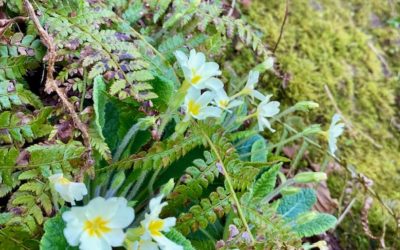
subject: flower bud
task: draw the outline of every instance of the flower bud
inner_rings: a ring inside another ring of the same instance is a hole
[[[304,129],[302,133],[305,135],[309,135],[316,134],[321,132],[321,128],[319,124],[314,124]]]
[[[265,61],[260,64],[257,65],[254,69],[254,70],[259,72],[262,73],[273,68],[274,64],[274,58],[272,57],[268,57]]]
[[[292,195],[298,193],[300,190],[301,192],[301,189],[297,187],[287,186],[289,187],[285,187],[281,192],[282,195]]]
[[[173,190],[175,183],[174,184],[174,180],[172,177],[163,187],[162,185],[161,192],[164,196],[170,195],[168,194]]]
[[[301,101],[295,104],[296,111],[297,110],[298,110],[306,112],[312,109],[320,107],[319,106],[319,104],[315,102],[311,101]]]
[[[327,179],[327,177],[326,173],[322,172],[303,172],[298,174],[294,177],[294,181],[297,183],[306,183],[319,182],[323,181]]]

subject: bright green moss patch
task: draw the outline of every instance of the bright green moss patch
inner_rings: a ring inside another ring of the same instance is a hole
[[[354,0],[350,1],[308,0],[290,1],[290,13],[281,42],[276,53],[277,60],[284,71],[289,73],[291,78],[287,86],[282,86],[282,80],[265,78],[265,86],[269,89],[280,87],[281,91],[277,95],[289,104],[302,100],[312,100],[320,103],[320,108],[315,118],[323,119],[328,123],[331,117],[336,111],[324,88],[325,84],[329,88],[339,109],[351,124],[352,129],[348,129],[346,135],[339,141],[340,156],[356,166],[358,171],[374,180],[374,189],[387,199],[400,199],[398,184],[400,180],[400,162],[399,158],[400,140],[399,131],[391,124],[399,111],[395,104],[396,92],[399,85],[399,30],[390,26],[388,22],[393,16],[395,6],[391,6],[389,1],[370,1]],[[253,1],[247,13],[252,21],[266,34],[267,43],[273,48],[278,38],[280,28],[285,10],[285,1]],[[371,225],[381,225],[382,215],[371,212]],[[358,236],[360,245],[368,243],[364,236]],[[348,221],[342,225],[354,224]]]

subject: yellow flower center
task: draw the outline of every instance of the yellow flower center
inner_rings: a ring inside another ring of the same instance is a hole
[[[220,101],[219,102],[219,106],[225,108],[228,106],[229,101],[227,100],[222,100]]]
[[[94,236],[99,237],[105,233],[110,232],[111,230],[108,226],[108,221],[107,221],[100,217],[97,217],[92,220],[89,220],[84,223],[84,231],[86,231],[89,235],[90,236]]]
[[[161,232],[160,232],[164,225],[164,221],[162,220],[152,220],[149,224],[149,229],[150,233],[154,236],[160,236],[162,235]]]
[[[191,83],[195,85],[196,84],[203,78],[201,76],[196,74],[191,80]]]
[[[57,181],[61,184],[64,184],[65,185],[70,183],[71,182],[67,179],[63,177],[62,177]]]
[[[193,115],[197,115],[201,112],[200,111],[201,106],[193,100],[190,100],[188,104],[188,112],[192,114]]]

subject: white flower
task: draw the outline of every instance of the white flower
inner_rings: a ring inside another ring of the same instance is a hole
[[[253,98],[255,97],[261,101],[265,100],[265,96],[257,90],[255,89],[257,82],[258,84],[259,76],[259,72],[257,71],[250,71],[249,73],[247,82],[244,88],[241,92],[242,94],[249,95]]]
[[[329,151],[333,154],[335,154],[337,147],[336,142],[337,144],[337,138],[343,133],[345,124],[343,123],[337,123],[340,121],[341,117],[339,114],[335,114],[332,119],[328,132],[328,137]]]
[[[205,55],[200,52],[197,53],[193,48],[190,52],[189,58],[184,53],[180,51],[176,51],[175,54],[176,58],[182,69],[185,77],[185,80],[195,87],[199,89],[206,87],[212,88],[216,82],[212,83],[208,82],[212,77],[220,75],[222,71],[219,71],[219,65],[214,62],[206,62]]]
[[[50,182],[53,184],[55,189],[66,202],[69,202],[73,205],[75,205],[75,201],[79,201],[83,199],[83,196],[87,194],[87,189],[84,183],[82,183],[72,182],[65,178],[64,178],[62,173],[57,173],[59,174],[53,174],[53,175],[49,177]]]
[[[122,246],[125,236],[123,229],[130,225],[134,219],[134,210],[130,207],[127,206],[127,200],[124,198],[116,197],[110,198],[106,200],[100,196],[91,200],[85,207],[72,207],[70,211],[64,212],[61,216],[66,223],[66,227],[64,230],[64,235],[68,243],[72,246],[78,246],[79,244],[81,250],[90,250],[94,249],[99,250],[111,250],[113,247]]]
[[[159,248],[165,250],[183,250],[183,247],[177,244],[166,237],[162,232],[168,232],[176,223],[176,218],[170,217],[163,219],[159,218],[162,208],[168,204],[165,202],[161,203],[164,195],[159,195],[158,197],[151,199],[149,205],[150,209],[150,213],[145,213],[145,219],[141,223],[141,225],[144,229],[144,233],[141,237],[141,241],[136,244],[142,250],[157,250],[159,246]],[[153,244],[152,240],[157,243],[158,247]]]
[[[269,95],[265,97],[265,99],[258,105],[257,110],[257,114],[259,130],[263,132],[264,128],[268,128],[271,132],[275,132],[275,130],[271,128],[271,126],[267,118],[269,117],[273,117],[275,115],[279,113],[280,109],[279,110],[280,103],[277,101],[269,101],[272,95]]]
[[[185,109],[186,115],[185,120],[188,120],[191,116],[199,120],[203,120],[209,117],[219,117],[222,113],[221,109],[216,107],[208,106],[213,99],[215,95],[213,92],[207,91],[201,94],[200,90],[194,88],[190,88],[185,96],[185,100],[183,108]]]
[[[239,100],[231,99],[227,94],[223,88],[219,89],[214,91],[215,95],[214,97],[214,101],[217,106],[222,109],[230,109],[238,106],[242,104],[243,102]]]

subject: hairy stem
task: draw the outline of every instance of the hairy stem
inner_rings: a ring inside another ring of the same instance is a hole
[[[132,189],[127,196],[127,200],[132,200],[136,195],[141,186],[146,178],[148,172],[147,170],[143,172],[138,179],[135,185]]]
[[[112,162],[115,162],[119,160],[122,154],[131,140],[131,139],[135,137],[135,136],[139,130],[141,125],[140,122],[136,122],[138,123],[133,124],[131,128],[129,130],[124,137],[122,141],[118,147],[113,157]]]
[[[289,176],[294,172],[295,172],[299,163],[308,147],[309,144],[308,143],[305,139],[297,153],[295,158],[292,164],[291,165],[288,175]]]

